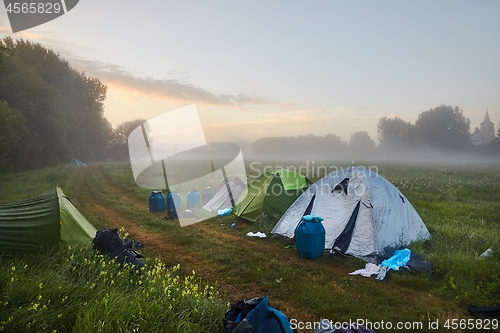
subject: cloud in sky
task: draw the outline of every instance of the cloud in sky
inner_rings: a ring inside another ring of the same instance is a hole
[[[39,42],[48,48],[61,53],[63,58],[67,60],[71,66],[86,73],[86,75],[98,78],[103,83],[116,89],[126,90],[143,95],[167,100],[179,104],[193,103],[217,106],[235,106],[240,108],[248,106],[272,104],[276,103],[265,97],[245,93],[233,94],[221,93],[217,94],[199,86],[189,83],[186,78],[178,78],[162,79],[136,76],[127,71],[124,66],[98,60],[91,60],[83,59],[77,55],[85,51],[97,51],[87,47],[73,43],[69,43],[48,37],[51,32],[37,33],[32,33],[28,31],[22,31],[15,34],[14,39],[25,39],[34,42]],[[11,36],[11,28],[0,24],[0,33]]]
[[[449,2],[433,8],[412,3],[389,2],[382,5],[368,2],[361,6],[341,1],[330,1],[313,7],[292,1],[285,6],[245,4],[237,3],[222,6],[199,4],[196,14],[186,3],[155,2],[155,9],[138,14],[136,5],[122,3],[117,11],[114,3],[88,0],[68,15],[26,32],[12,35],[38,42],[60,54],[75,68],[97,78],[108,86],[108,96],[105,102],[105,115],[114,126],[135,118],[150,118],[189,104],[196,104],[205,123],[217,137],[226,134],[251,140],[264,136],[282,136],[338,134],[346,141],[356,131],[367,131],[375,140],[378,118],[390,115],[414,122],[419,113],[442,104],[460,107],[475,126],[484,119],[485,108],[489,107],[491,120],[498,123],[498,46],[494,43],[499,22],[493,18],[499,7],[494,1],[475,4]],[[0,36],[11,34],[6,14],[0,11]],[[113,22],[108,19],[113,12]]]
[[[77,59],[71,59],[70,63],[80,70],[91,76],[99,78],[102,82],[115,88],[129,90],[138,93],[155,97],[164,98],[171,101],[183,103],[195,103],[216,106],[235,106],[242,107],[252,105],[270,104],[274,103],[265,97],[245,94],[246,93],[234,94],[216,94],[206,89],[192,84],[183,79],[159,79],[147,77],[141,77],[135,76],[128,72],[121,66],[100,61]]]

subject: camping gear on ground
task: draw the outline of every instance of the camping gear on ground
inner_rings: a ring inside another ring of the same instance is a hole
[[[169,210],[180,210],[181,208],[181,197],[179,193],[177,192],[170,192],[167,194],[166,203],[166,209]]]
[[[386,266],[393,270],[397,270],[401,267],[405,267],[409,260],[410,260],[411,254],[411,250],[410,250],[406,248],[404,249],[398,250],[397,249],[391,257],[382,261],[381,266]]]
[[[359,269],[348,274],[351,275],[360,275],[364,277],[372,277],[370,276],[375,275],[379,274],[380,270],[380,265],[378,265],[371,263],[367,263],[363,269]]]
[[[91,245],[96,230],[85,217],[81,214],[58,186],[53,192],[33,198],[8,204],[0,205],[0,253],[37,253],[45,247],[54,245],[60,240],[69,244]]]
[[[149,197],[149,211],[152,212],[164,212],[166,207],[166,203],[165,198],[161,190],[154,190]]]
[[[202,208],[209,211],[222,210],[220,209],[231,208],[235,205],[236,201],[240,196],[246,188],[246,184],[243,183],[240,178],[235,176],[231,176],[222,181],[217,191],[212,198]]]
[[[311,183],[306,177],[299,173],[288,169],[278,169],[272,170],[251,182],[245,191],[247,196],[243,196],[237,203],[234,209],[236,215],[249,221],[255,222],[260,218],[263,226],[273,226],[290,206],[307,188]]]
[[[409,269],[411,273],[416,273],[429,272],[433,270],[435,266],[434,265],[431,261],[422,260],[424,259],[419,255],[412,251],[411,254],[410,259],[407,264],[407,266]]]
[[[278,309],[272,307],[269,302],[268,297],[264,296],[251,299],[247,301],[241,300],[232,305],[230,309],[226,313],[223,322],[226,333],[293,333],[295,332],[287,316]]]
[[[295,233],[296,237],[296,249],[300,257],[311,260],[316,259],[322,256],[325,249],[324,247],[325,241],[325,229],[321,222],[323,221],[323,217],[312,215],[307,215],[302,217],[302,221],[298,226]]]
[[[76,159],[72,158],[74,159],[70,162],[70,165],[80,166],[83,167],[87,167],[87,165],[81,161],[77,159]]]
[[[493,254],[493,250],[490,248],[487,249],[487,250],[483,252],[480,256],[480,258],[484,258],[488,257]]]
[[[389,270],[389,267],[387,266],[381,266],[377,276],[375,279],[378,281],[383,281],[385,279],[386,275]]]
[[[226,208],[224,209],[218,210],[218,216],[225,216],[231,214],[232,210],[232,208]]]
[[[168,220],[175,220],[179,218],[176,210],[170,210],[170,208],[167,212],[167,214],[164,218]]]
[[[383,177],[373,171],[358,167],[351,167],[330,173],[312,185],[293,203],[273,229],[272,233],[291,238],[295,237],[295,231],[303,216],[313,214],[323,217],[323,225],[326,231],[324,249],[334,249],[340,253],[357,257],[369,262],[380,263],[384,255],[384,249],[390,246],[394,247],[405,246],[414,241],[429,239],[430,235],[423,221],[405,196],[393,185]]]
[[[266,234],[259,231],[255,233],[253,232],[248,232],[246,235],[250,237],[254,237],[265,238],[267,237]]]
[[[103,228],[98,231],[92,242],[94,249],[99,251],[102,254],[112,259],[115,259],[119,264],[130,263],[134,265],[136,271],[144,267],[144,263],[139,259],[143,257],[143,255],[132,248],[144,248],[143,244],[136,240],[127,240],[123,241],[118,232],[118,228]]]
[[[385,253],[391,256],[384,260],[378,265],[371,263],[367,263],[364,269],[360,269],[348,274],[351,275],[360,275],[366,277],[370,277],[371,275],[378,274],[376,280],[380,281],[384,280],[388,271],[392,269],[398,271],[400,267],[412,273],[426,272],[431,271],[434,267],[433,263],[429,261],[425,261],[417,254],[406,248],[402,249],[386,248]]]
[[[186,208],[190,209],[191,208],[198,206],[200,202],[200,192],[196,189],[191,189],[188,193],[187,195]]]
[[[425,260],[419,255],[411,250],[410,254],[410,258],[403,267],[413,273],[431,272],[434,268],[434,264],[430,261]],[[396,253],[397,250],[402,250],[402,248],[387,247],[384,251],[386,255],[386,259],[393,257]]]
[[[500,316],[500,306],[469,306],[468,308],[468,312],[476,314],[481,314],[487,316]],[[497,323],[497,327],[493,327],[494,329],[498,328],[498,321]]]

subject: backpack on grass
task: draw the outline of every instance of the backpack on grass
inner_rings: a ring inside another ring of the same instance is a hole
[[[295,333],[287,316],[277,309],[272,307],[269,302],[268,297],[265,296],[251,299],[247,301],[241,300],[231,306],[231,308],[227,311],[223,321],[225,329],[225,333]]]
[[[132,248],[142,248],[145,246],[137,240],[127,240],[123,241],[118,232],[117,228],[109,229],[111,228],[103,228],[97,232],[93,240],[93,245],[94,249],[99,251],[102,254],[116,260],[118,263],[122,264],[126,262],[134,265],[137,271],[145,266],[143,262],[139,259],[143,257],[143,255]]]

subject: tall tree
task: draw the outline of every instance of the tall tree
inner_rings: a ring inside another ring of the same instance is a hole
[[[415,136],[415,126],[409,122],[405,121],[398,117],[392,118],[384,117],[379,120],[377,128],[378,137],[380,145],[380,148],[392,149],[397,148],[411,148],[414,146]]]
[[[19,139],[19,135],[16,129],[16,125],[19,121],[17,117],[13,113],[8,106],[6,102],[0,100],[0,171],[5,171],[9,170],[12,166],[9,162],[8,156],[14,146]]]
[[[114,130],[111,137],[110,146],[110,154],[113,159],[118,160],[125,160],[129,158],[127,141],[130,134],[133,130],[145,122],[147,120],[141,119],[135,119],[137,120],[128,121],[121,124]],[[150,138],[150,142],[152,141]]]
[[[442,150],[447,149],[458,150],[467,147],[470,143],[469,134],[470,124],[470,120],[463,115],[463,111],[458,108],[458,106],[453,107],[451,106],[442,105],[421,113],[415,123],[415,124],[420,141],[431,147]]]
[[[349,146],[354,152],[365,153],[373,151],[375,147],[375,143],[370,137],[368,132],[364,131],[360,131],[353,134],[352,135],[349,142]]]
[[[98,79],[90,78],[70,67],[69,63],[53,52],[40,45],[22,40],[14,41],[8,37],[0,41],[0,51],[3,63],[0,79],[0,100],[7,102],[9,108],[18,120],[17,125],[9,127],[15,130],[19,138],[10,149],[7,157],[18,170],[67,163],[74,157],[84,160],[96,160],[105,158],[112,129],[103,114],[104,108],[103,103],[106,96],[106,88]],[[2,51],[6,49],[10,52]]]

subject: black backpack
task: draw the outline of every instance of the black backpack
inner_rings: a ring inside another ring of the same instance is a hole
[[[254,298],[247,301],[244,300],[240,300],[233,304],[230,309],[226,311],[223,321],[224,326],[225,330],[225,333],[229,333],[233,332],[236,327],[247,315],[251,311],[259,304],[263,297],[257,297],[259,298]]]
[[[264,296],[251,299],[247,301],[241,300],[231,306],[231,307],[226,313],[223,322],[225,329],[225,333],[291,333],[296,332],[292,327],[289,318],[278,309],[272,307],[269,302],[268,297]]]
[[[132,249],[135,248],[142,248],[145,246],[137,240],[127,240],[123,241],[118,232],[117,228],[109,229],[111,228],[103,228],[97,232],[93,240],[93,247],[102,254],[116,260],[118,263],[122,264],[126,262],[134,264],[136,271],[142,268],[146,265],[139,259],[144,256],[140,253]]]

